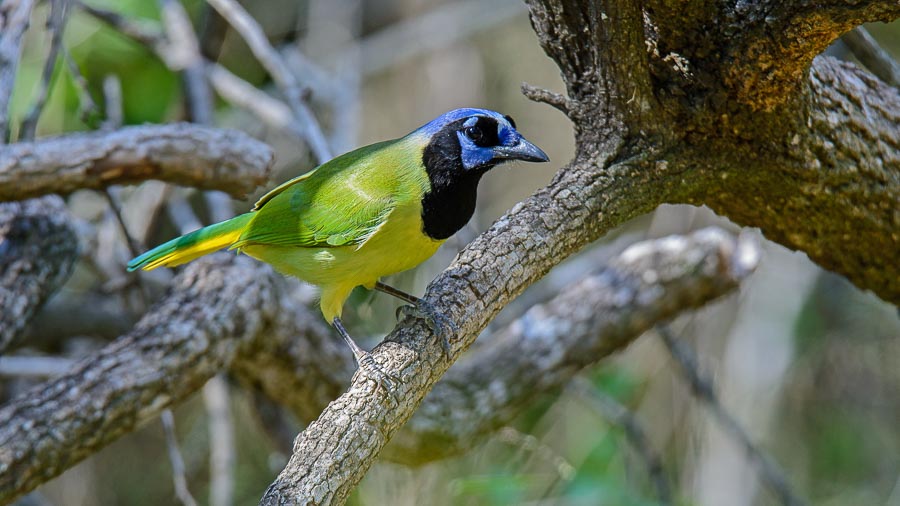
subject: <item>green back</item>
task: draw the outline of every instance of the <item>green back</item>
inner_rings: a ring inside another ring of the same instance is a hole
[[[428,188],[428,179],[421,161],[422,145],[410,136],[363,147],[335,158],[312,171],[280,185],[261,198],[255,206],[252,220],[233,248],[254,244],[308,247],[332,247],[361,244],[379,228],[398,205],[421,200],[423,194]]]

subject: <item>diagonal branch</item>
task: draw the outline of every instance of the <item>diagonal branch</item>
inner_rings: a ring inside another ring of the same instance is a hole
[[[0,147],[0,200],[16,200],[52,193],[67,194],[79,189],[101,189],[112,185],[154,179],[205,189],[218,189],[235,196],[245,195],[267,180],[274,155],[269,147],[240,132],[185,124],[163,125],[127,127],[116,131],[69,135]]]

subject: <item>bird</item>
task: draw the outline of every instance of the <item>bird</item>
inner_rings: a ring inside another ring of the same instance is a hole
[[[389,390],[393,384],[370,355],[351,338],[341,319],[343,304],[357,286],[391,295],[411,305],[403,308],[426,321],[449,352],[446,326],[456,327],[428,302],[384,283],[380,279],[415,267],[433,255],[445,241],[469,222],[475,210],[478,184],[484,174],[496,166],[510,161],[549,162],[546,153],[520,135],[513,118],[489,109],[463,108],[449,111],[400,138],[364,146],[334,158],[308,172],[287,181],[262,196],[248,212],[170,240],[132,259],[127,265],[128,271],[177,266],[221,249],[234,250],[272,265],[277,271],[320,287],[320,311],[350,348],[361,371]]]

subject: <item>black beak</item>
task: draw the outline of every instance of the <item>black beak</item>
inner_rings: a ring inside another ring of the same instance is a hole
[[[499,161],[506,160],[519,160],[531,162],[545,162],[549,161],[549,157],[539,148],[521,136],[518,143],[513,146],[498,146],[493,148],[494,159]]]

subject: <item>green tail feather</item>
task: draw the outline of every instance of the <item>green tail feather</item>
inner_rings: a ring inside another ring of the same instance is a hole
[[[127,271],[133,271],[138,269],[151,270],[161,266],[172,267],[186,263],[199,257],[230,246],[239,239],[246,226],[252,218],[252,213],[247,213],[223,222],[211,225],[174,239],[154,248],[131,260],[127,265]]]

